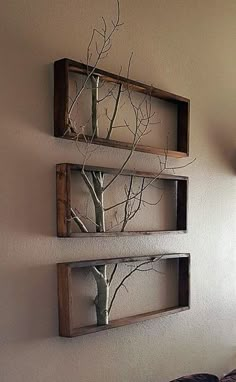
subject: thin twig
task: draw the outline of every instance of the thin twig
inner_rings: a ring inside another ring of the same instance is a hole
[[[117,0],[117,18],[115,22],[111,21],[113,26],[109,34],[107,36],[107,27],[106,22],[104,18],[102,18],[104,24],[103,33],[96,29],[93,29],[93,30],[90,41],[88,45],[87,52],[87,76],[82,86],[75,96],[73,101],[68,111],[68,119],[70,119],[73,109],[78,100],[86,86],[90,78],[94,73],[100,60],[106,57],[106,56],[108,52],[111,48],[111,39],[113,35],[123,23],[120,23],[120,7],[119,0]],[[92,56],[90,52],[90,48],[94,39],[96,34],[101,37],[103,41],[101,46],[100,51],[97,52],[97,57],[93,66],[90,72],[89,71],[89,60],[90,62]]]
[[[135,267],[135,268],[130,271],[121,281],[116,288],[112,298],[109,306],[108,313],[110,313],[112,307],[117,294],[119,290],[124,284],[125,281],[135,272],[143,266],[154,262],[158,262],[162,257],[160,254],[160,257],[156,258],[154,258],[150,260],[143,262]]]
[[[71,209],[71,215],[72,219],[79,227],[81,231],[87,233],[89,232],[87,228],[80,218],[78,217],[72,207]]]
[[[145,181],[145,177],[144,179],[143,177],[141,187],[141,191],[140,193],[137,207],[133,211],[133,205],[128,213],[127,211],[126,211],[125,216],[125,217],[121,230],[121,232],[124,232],[124,230],[128,222],[133,219],[139,210],[140,210],[142,201],[143,189]],[[132,190],[132,188],[127,196],[127,201],[128,201],[125,205],[128,206],[130,198],[130,193]],[[129,208],[127,207],[126,209],[127,210]]]
[[[125,205],[125,209],[124,207],[125,212],[123,224],[121,230],[121,232],[123,232],[125,227],[126,226],[129,213],[128,210],[130,194],[131,194],[133,181],[133,176],[130,177],[129,187],[126,195],[127,199]]]
[[[94,220],[90,218],[86,215],[81,214],[78,210],[76,207],[75,210],[77,214],[78,217],[78,214],[83,218],[91,222],[93,225],[98,226],[98,225]]]
[[[109,284],[110,286],[115,275],[118,265],[118,263],[116,263],[111,274],[109,281]]]
[[[138,196],[142,192],[146,189],[155,181],[159,178],[162,173],[163,173],[164,169],[163,169],[156,175],[157,176],[153,178],[144,186],[143,190],[139,191],[134,195],[129,198],[129,200],[132,200]],[[126,199],[122,201],[117,203],[114,205],[108,207],[104,209],[104,211],[108,211],[120,205],[124,204],[127,200],[128,199]]]
[[[112,131],[114,122],[117,114],[120,98],[122,88],[122,84],[120,83],[118,88],[118,92],[117,95],[114,109],[112,117],[110,121],[110,124],[109,129],[107,134],[106,139],[110,139],[110,138]]]

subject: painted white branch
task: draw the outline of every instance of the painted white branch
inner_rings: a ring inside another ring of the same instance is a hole
[[[105,225],[104,206],[103,187],[104,176],[103,173],[99,172],[92,172],[93,182],[94,189],[98,199],[100,201],[99,205],[94,203],[95,208],[95,212],[97,228],[97,232],[105,232]]]
[[[101,205],[101,202],[98,197],[93,186],[90,181],[84,170],[84,167],[81,171],[81,175],[86,184],[88,188],[94,203],[94,205]]]
[[[97,325],[107,325],[109,321],[109,315],[108,311],[109,305],[109,283],[106,276],[107,268],[106,264],[105,266],[98,267],[102,270],[97,269],[99,268],[95,266],[92,267],[92,271],[97,285],[97,294],[94,301],[96,309]]]
[[[72,207],[71,209],[71,216],[73,220],[79,227],[81,231],[86,233],[89,232],[87,228],[80,218],[77,215],[73,209]]]
[[[81,88],[76,95],[69,109],[68,114],[68,119],[70,119],[73,110],[75,105],[85,88],[89,80],[94,73],[100,60],[104,57],[111,48],[111,40],[112,36],[118,29],[122,24],[121,22],[120,24],[120,7],[119,0],[117,0],[117,18],[115,22],[111,21],[113,26],[109,34],[107,36],[107,27],[106,22],[104,18],[102,18],[104,24],[103,33],[96,29],[93,29],[92,35],[87,49],[87,65],[89,65],[89,63],[91,56],[90,52],[90,48],[94,39],[95,34],[97,34],[101,37],[102,37],[103,42],[99,52],[97,49],[97,57],[94,64],[92,69],[88,74]]]
[[[99,76],[94,76],[96,75],[92,76],[91,75],[92,91],[92,129],[94,137],[97,137],[98,135],[98,121],[97,112],[98,96],[99,78]]]

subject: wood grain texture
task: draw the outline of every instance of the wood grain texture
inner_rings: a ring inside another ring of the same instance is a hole
[[[119,141],[115,140],[96,137],[92,139],[92,143],[98,145],[116,148],[123,149],[131,150],[132,149],[132,145],[131,143]],[[157,148],[155,147],[138,144],[135,149],[135,151],[136,151],[153,154],[156,155],[162,155],[162,156],[166,155],[166,150],[162,148]],[[66,134],[63,138],[71,140],[73,140],[81,142],[90,142],[91,140],[91,136],[85,135],[85,137],[83,136],[79,136],[79,137],[74,133],[69,133],[71,134]],[[188,153],[186,152],[172,150],[168,150],[168,154],[167,155],[168,157],[179,158],[184,158],[188,156]]]
[[[54,135],[57,137],[62,137],[66,134],[67,124],[68,101],[69,87],[69,77],[68,60],[59,60],[54,63]]]
[[[188,307],[171,307],[173,308],[164,309],[150,312],[128,317],[110,321],[111,322],[107,325],[101,326],[92,325],[73,329],[70,336],[65,336],[68,337],[77,337],[82,335],[91,334],[93,333],[120,327],[145,321],[146,320],[154,319],[166,316],[172,314],[174,314],[182,312],[191,309]]]
[[[189,309],[190,279],[190,253],[172,253],[170,254],[160,254],[149,256],[142,256],[105,259],[66,262],[57,264],[58,274],[58,281],[59,323],[59,335],[65,337],[74,337],[97,332],[136,323],[151,319],[162,317],[167,315],[181,312]],[[72,327],[72,307],[71,284],[71,272],[81,268],[95,266],[133,262],[142,262],[154,260],[158,258],[167,261],[175,259],[178,259],[178,272],[179,276],[178,289],[178,306],[170,307],[164,309],[147,312],[110,321],[108,325],[100,326],[92,325],[76,328]]]
[[[185,102],[189,102],[188,98],[171,93],[143,83],[129,79],[129,78],[118,75],[96,68],[94,75],[98,75],[102,77],[104,81],[116,83],[128,84],[132,86],[132,90],[146,94],[151,94],[153,96],[171,103]],[[91,71],[92,71],[93,67],[85,65],[85,64],[74,61],[67,58],[62,58],[64,59],[58,60],[64,62],[67,64],[70,71],[76,73],[86,74]]]
[[[167,102],[172,104],[177,105],[177,150],[168,150],[167,156],[178,158],[189,156],[189,124],[190,100],[186,98],[157,88],[111,73],[96,68],[94,75],[100,76],[103,81],[121,84],[126,87],[128,84],[131,91],[149,95],[153,97]],[[73,140],[77,139],[76,134],[68,131],[67,126],[68,105],[69,93],[69,72],[78,73],[83,75],[87,75],[87,72],[92,70],[92,67],[66,58],[54,62],[54,136]],[[93,144],[108,146],[124,149],[130,149],[132,145],[127,142],[123,142],[115,140],[108,140],[104,138],[93,138]],[[156,155],[166,155],[165,148],[160,148],[138,144],[135,149],[137,151],[155,154]],[[84,141],[84,137],[79,137],[78,141]],[[88,136],[85,138],[90,141],[91,137]]]
[[[59,327],[59,335],[64,337],[71,336],[72,332],[72,301],[71,282],[72,284],[71,275],[71,268],[65,264],[57,264],[57,269],[58,291],[58,305]]]
[[[158,254],[150,256],[134,256],[122,257],[103,259],[95,259],[76,261],[72,261],[60,263],[57,264],[63,264],[68,266],[71,268],[81,268],[91,266],[97,266],[111,264],[116,264],[130,262],[134,262],[151,261],[160,257],[161,257],[162,260],[167,260],[185,258],[189,258],[190,254],[188,253],[172,253],[168,254]]]
[[[71,215],[70,211],[71,207],[71,174],[70,167],[66,164],[60,164],[56,166],[56,193],[57,215],[57,235],[60,237],[67,237],[71,235]]]
[[[107,237],[116,237],[137,236],[148,236],[160,234],[178,234],[187,233],[187,229],[185,230],[177,230],[172,229],[174,230],[165,230],[145,231],[134,231],[114,232],[116,231],[110,232],[102,232],[104,233],[94,232],[85,233],[81,232],[72,232],[69,237],[73,238],[98,237],[102,238]]]

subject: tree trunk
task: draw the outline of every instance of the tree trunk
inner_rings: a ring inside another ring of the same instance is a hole
[[[97,282],[97,295],[95,299],[96,310],[97,324],[98,325],[108,325],[109,321],[109,316],[108,312],[109,306],[109,285],[105,282],[106,281],[101,279],[100,282]]]
[[[92,267],[93,274],[96,281],[97,287],[97,293],[96,297],[94,301],[96,309],[97,325],[107,325],[109,321],[109,311],[108,313],[109,307],[109,282],[107,278],[107,265],[103,265],[103,266]]]
[[[100,204],[96,203],[94,203],[95,211],[96,227],[96,231],[99,232],[105,232],[105,226],[104,207],[104,196],[102,188],[103,188],[104,174],[101,172],[92,172],[92,174],[94,189],[96,193],[97,197],[100,202]]]
[[[99,80],[99,76],[91,76],[92,90],[92,111],[91,116],[92,114],[92,126],[93,136],[96,138],[98,135],[98,119],[97,112],[98,96]]]

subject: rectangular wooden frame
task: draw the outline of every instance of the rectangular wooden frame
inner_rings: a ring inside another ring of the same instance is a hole
[[[167,156],[178,158],[189,156],[189,126],[190,100],[184,97],[173,94],[126,78],[96,68],[94,74],[99,76],[108,82],[127,84],[127,83],[136,91],[145,94],[149,94],[158,99],[163,100],[176,105],[178,109],[177,114],[177,150],[168,150]],[[66,58],[54,62],[54,136],[69,139],[75,139],[77,134],[69,133],[67,127],[67,119],[69,99],[69,72],[87,74],[87,72],[92,70],[92,67],[86,65]],[[129,143],[101,138],[93,138],[93,143],[95,144],[109,146],[124,149],[131,149],[132,145]],[[159,155],[166,155],[166,151],[165,148],[157,148],[140,144],[136,146],[136,151],[151,153]],[[84,141],[84,139],[81,135],[78,140]],[[92,137],[86,136],[87,140],[88,140]]]
[[[177,230],[147,231],[107,232],[101,233],[98,232],[80,233],[72,233],[71,228],[71,171],[81,171],[83,165],[77,164],[72,164],[64,163],[56,165],[56,188],[57,210],[57,237],[93,237],[116,236],[150,235],[160,233],[182,233],[187,232],[187,204],[188,182],[188,177],[164,174],[160,175],[158,179],[169,181],[177,181]],[[131,175],[149,178],[155,178],[157,174],[150,172],[132,171],[124,170],[121,175]],[[86,171],[101,171],[108,174],[116,174],[118,169],[90,166],[86,166]]]
[[[74,337],[114,328],[164,316],[184,311],[190,309],[190,254],[188,253],[183,254],[178,253],[174,254],[162,255],[162,259],[164,260],[179,259],[178,270],[179,274],[178,291],[178,305],[174,307],[144,313],[119,319],[113,320],[107,325],[102,326],[92,325],[76,328],[73,327],[72,322],[73,303],[72,288],[72,272],[76,269],[85,267],[128,262],[132,262],[152,260],[159,257],[161,255],[137,257],[132,257],[96,260],[58,263],[57,266],[58,293],[58,305],[59,327],[59,335],[63,337]]]

